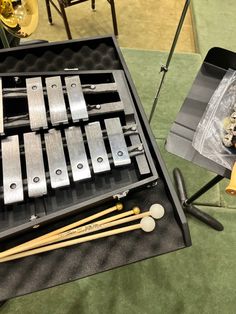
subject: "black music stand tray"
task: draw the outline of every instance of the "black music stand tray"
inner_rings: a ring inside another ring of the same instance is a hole
[[[198,73],[190,91],[182,106],[182,107],[173,124],[167,139],[166,146],[167,151],[194,163],[208,170],[216,173],[217,175],[192,196],[188,198],[187,197],[184,180],[182,175],[179,169],[174,169],[174,177],[180,200],[184,210],[199,219],[213,228],[219,231],[223,230],[222,224],[207,214],[201,211],[191,204],[195,201],[195,200],[205,193],[225,177],[230,178],[230,171],[201,155],[193,148],[192,143],[194,133],[210,99],[224,75],[229,68],[236,70],[236,53],[220,48],[212,48],[209,51]]]

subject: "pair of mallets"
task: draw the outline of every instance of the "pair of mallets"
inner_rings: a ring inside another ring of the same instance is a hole
[[[159,219],[163,217],[164,213],[164,208],[159,204],[153,204],[147,212],[140,213],[140,209],[136,207],[129,211],[100,220],[93,223],[87,224],[92,221],[117,210],[123,210],[123,204],[119,203],[112,207],[63,227],[39,237],[12,248],[0,253],[0,262],[5,262],[53,250],[102,238],[139,229],[141,229],[145,232],[152,232],[155,228],[155,223],[154,219]],[[99,230],[110,228],[121,224],[125,224],[134,221],[140,219],[140,223],[119,228],[79,238],[80,239],[68,240],[68,239],[95,232]],[[64,240],[65,242],[57,243]]]

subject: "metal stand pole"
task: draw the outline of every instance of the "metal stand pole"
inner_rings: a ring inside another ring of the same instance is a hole
[[[223,225],[218,221],[214,218],[198,209],[191,203],[199,197],[206,192],[216,184],[224,178],[218,175],[209,182],[193,195],[189,199],[187,196],[184,180],[180,171],[177,167],[174,171],[174,177],[179,197],[182,204],[183,209],[188,213],[192,215],[203,222],[216,230],[221,231],[224,229]],[[167,60],[166,65],[162,65],[160,72],[163,72],[163,74],[154,100],[149,118],[149,123],[151,123],[154,114],[156,109],[162,87],[167,73],[169,69],[169,66],[173,56],[178,40],[187,12],[191,0],[186,0],[181,16],[175,35],[169,54]]]
[[[198,198],[202,195],[204,194],[210,189],[223,179],[224,177],[223,177],[219,175],[216,176],[206,184],[199,190],[190,197],[185,201],[185,204],[188,205],[192,203]]]
[[[10,47],[6,34],[2,25],[0,23],[0,37],[4,48],[10,48]]]
[[[154,100],[149,118],[149,123],[151,123],[154,113],[155,112],[159,97],[165,78],[167,71],[168,73],[170,63],[172,59],[179,36],[185,19],[189,5],[190,5],[191,0],[186,0],[181,16],[175,35],[167,60],[166,65],[162,65],[160,72],[163,72],[162,78],[159,86]]]

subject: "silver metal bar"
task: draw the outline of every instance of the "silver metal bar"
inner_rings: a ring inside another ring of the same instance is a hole
[[[114,83],[106,83],[102,84],[91,84],[81,85],[84,94],[97,94],[107,92],[113,92],[117,91],[117,85]],[[3,91],[3,97],[10,98],[21,96],[21,97],[26,95],[26,89],[21,87],[22,88],[4,88]],[[47,96],[47,92],[45,87],[43,87],[43,94]],[[63,92],[63,94],[66,94],[66,87],[64,86],[62,86]]]
[[[46,85],[48,97],[49,108],[51,120],[52,125],[57,125],[61,123],[68,123],[68,119],[67,115],[65,102],[62,88],[62,84],[60,76],[55,76],[57,77],[50,77],[46,78]]]
[[[4,134],[4,124],[3,109],[3,100],[2,85],[2,78],[0,78],[0,135],[3,134]]]
[[[124,105],[124,109],[126,117],[126,121],[129,122],[133,121],[134,117],[134,113],[132,96],[131,96],[127,82],[123,71],[119,70],[115,70],[114,72],[113,70],[113,76],[117,85],[118,91],[120,98]]]
[[[7,204],[23,201],[24,197],[23,192],[23,188],[21,168],[20,155],[19,144],[19,140],[18,135],[13,135],[15,136],[10,136],[2,140],[1,144],[2,154],[3,181],[4,203]]]
[[[66,162],[63,147],[61,134],[59,130],[51,129],[49,132],[44,135],[47,155],[50,175],[51,185],[52,188],[56,188],[69,185],[70,184],[68,175]]]
[[[93,94],[107,92],[113,92],[117,91],[117,85],[114,83],[105,83],[103,84],[99,84],[89,85],[91,86],[82,85],[83,91],[85,93]]]
[[[41,77],[36,77],[34,78],[30,78],[26,79],[26,85],[27,93],[28,105],[30,122],[30,126],[32,130],[36,130],[41,128],[45,128],[44,129],[48,127],[46,111],[44,98],[43,91],[42,81]]]
[[[89,116],[92,115],[94,116],[99,115],[106,113],[110,113],[124,111],[124,106],[122,102],[121,101],[117,101],[117,102],[104,103],[95,105],[92,105],[88,106],[89,114]]]
[[[108,157],[103,139],[101,127],[99,122],[95,122],[89,124],[85,126],[85,131],[88,143],[91,159],[92,164],[94,173],[98,173],[108,171],[110,170],[110,166],[109,162]]]
[[[39,134],[31,133],[24,133],[24,145],[26,164],[27,179],[28,193],[29,197],[39,197],[45,195],[47,192],[47,185],[46,181],[44,164],[43,157],[41,142],[41,138]]]
[[[113,113],[120,112],[124,111],[124,107],[122,102],[118,101],[118,102],[105,103],[96,105],[92,105],[88,106],[88,111],[89,117],[97,116],[101,115],[105,113]],[[9,128],[13,126],[14,128],[17,127],[25,126],[29,124],[28,119],[26,115],[22,115],[22,117],[19,121],[19,116],[12,117],[6,121],[5,122],[5,129]],[[68,117],[70,118],[70,113],[68,113]]]
[[[148,162],[145,154],[139,155],[135,157],[139,171],[140,175],[145,175],[150,173],[150,170]],[[143,151],[143,146],[140,140],[140,138],[138,134],[132,134],[134,135],[130,135],[130,139],[132,146],[140,145],[140,151]]]
[[[130,164],[131,162],[128,151],[123,132],[121,124],[119,118],[110,118],[112,119],[108,119],[104,120],[107,133],[111,149],[113,159],[115,167],[116,166],[120,166]]]
[[[84,97],[80,80],[79,76],[74,76],[70,77],[65,77],[65,83],[66,85],[69,102],[70,108],[71,113],[73,122],[76,122],[80,120],[88,120],[88,115],[86,103]]]
[[[65,133],[68,150],[69,154],[71,167],[73,178],[74,181],[78,181],[83,180],[89,178],[91,178],[91,174],[87,157],[84,144],[83,137],[80,127],[71,127],[67,129],[65,129]]]

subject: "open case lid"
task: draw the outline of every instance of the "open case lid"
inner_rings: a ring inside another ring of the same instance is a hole
[[[190,91],[183,104],[172,126],[166,142],[166,147],[167,151],[194,163],[220,175],[229,178],[231,172],[228,170],[209,159],[203,156],[195,150],[192,144],[194,134],[199,123],[211,98],[222,79],[229,68],[236,70],[236,53],[220,48],[211,48],[209,51],[194,81]]]
[[[109,36],[89,39],[68,41],[59,43],[40,44],[31,46],[8,49],[0,51],[0,72],[16,73],[23,72],[37,72],[64,71],[64,69],[85,71],[92,70],[123,70],[125,75],[136,110],[141,125],[146,139],[149,144],[149,149],[159,177],[155,184],[130,193],[122,201],[127,210],[139,205],[143,211],[147,211],[152,203],[161,203],[165,208],[165,216],[157,223],[157,227],[153,233],[143,235],[140,230],[74,246],[6,263],[0,264],[0,301],[81,278],[158,255],[184,248],[191,245],[191,241],[187,221],[161,156],[128,70],[115,38]],[[89,214],[110,207],[111,201],[102,205],[98,204],[88,212],[82,212],[72,217],[65,217],[62,221],[51,224],[6,241],[1,243],[3,248],[11,247],[19,243],[35,237],[67,224]]]

